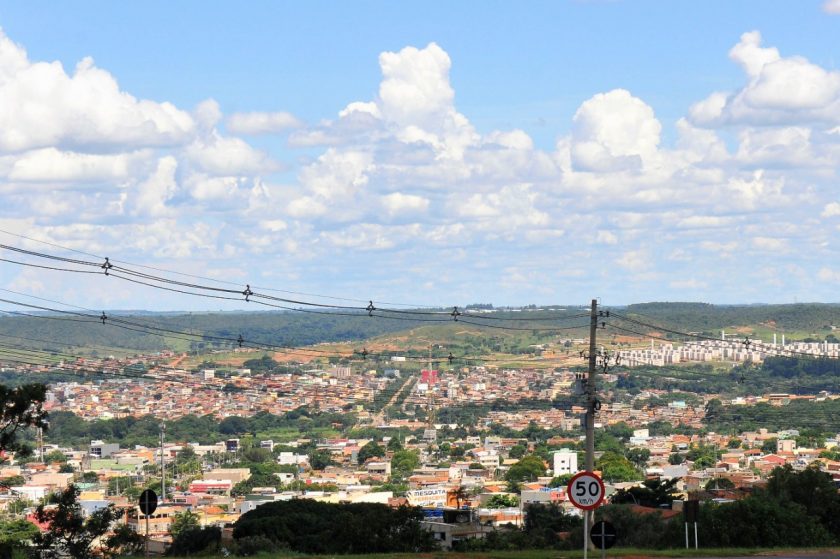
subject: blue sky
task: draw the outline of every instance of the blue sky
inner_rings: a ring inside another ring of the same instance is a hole
[[[718,302],[837,301],[840,267],[836,245],[840,222],[840,14],[839,2],[668,2],[607,0],[558,2],[276,2],[228,3],[0,2],[0,169],[0,229],[123,260],[237,282],[357,298],[449,305],[481,301],[508,304],[585,302],[595,296],[610,304],[666,299]],[[1,264],[0,287],[94,307],[216,308],[218,304],[176,296],[154,296],[135,286],[102,286],[103,278],[78,279]],[[35,248],[38,244],[0,234],[4,243]]]

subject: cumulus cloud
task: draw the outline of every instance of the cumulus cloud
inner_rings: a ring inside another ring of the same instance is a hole
[[[825,0],[823,5],[823,9],[826,13],[834,15],[840,15],[840,0]]]
[[[235,113],[229,116],[226,121],[226,127],[228,131],[235,134],[250,135],[273,134],[285,132],[291,129],[298,128],[303,125],[302,121],[290,113],[286,112],[250,112],[246,113]]]
[[[638,170],[655,157],[660,139],[661,125],[655,117],[652,108],[626,90],[618,89],[606,93],[598,94],[583,103],[574,115],[571,152],[573,165],[578,170],[598,172],[611,171]]]
[[[729,57],[743,68],[748,81],[742,89],[731,93],[716,92],[692,106],[689,112],[694,123],[705,126],[714,126],[727,124],[773,125],[812,121],[834,123],[840,122],[840,72],[826,70],[799,56],[783,57],[775,47],[763,47],[761,34],[757,31],[742,34],[740,42],[731,49]]]
[[[828,218],[840,216],[840,202],[832,202],[827,204],[826,204],[821,214],[821,217]]]
[[[271,281],[301,281],[311,291],[323,280],[332,291],[331,267],[352,276],[361,252],[378,251],[398,268],[406,262],[439,260],[452,263],[450,276],[407,267],[399,279],[364,272],[363,291],[373,284],[425,284],[449,297],[459,285],[471,285],[463,297],[478,298],[473,286],[488,285],[484,297],[496,297],[498,288],[517,296],[523,286],[571,285],[587,295],[591,287],[583,262],[614,262],[637,286],[656,285],[663,296],[703,289],[722,278],[771,285],[763,274],[791,270],[775,261],[798,259],[804,243],[816,262],[837,257],[826,222],[840,216],[835,187],[840,151],[840,122],[835,117],[835,73],[762,44],[759,33],[746,33],[729,54],[745,75],[745,87],[735,92],[703,92],[685,117],[661,123],[652,105],[626,88],[593,93],[571,114],[561,116],[572,125],[548,152],[522,128],[478,130],[458,107],[450,74],[458,69],[442,47],[434,43],[380,54],[381,79],[370,99],[347,99],[335,117],[308,124],[285,112],[241,112],[226,116],[211,98],[186,111],[162,102],[142,101],[119,89],[115,77],[85,61],[70,75],[57,63],[30,62],[22,48],[0,35],[0,225],[24,215],[37,216],[14,230],[38,229],[46,239],[86,251],[183,260],[225,271],[233,258]],[[43,129],[33,128],[28,116],[2,110],[36,83],[49,84],[48,91],[29,96],[32,109],[56,118]],[[266,143],[264,152],[238,135],[287,134],[288,144]],[[796,277],[810,282],[822,272],[805,264]],[[273,258],[286,263],[282,277],[270,266],[258,266]],[[755,266],[738,267],[745,251]],[[127,117],[115,124],[101,114]]]
[[[403,213],[425,212],[428,208],[430,203],[428,199],[418,195],[406,194],[395,192],[382,197],[382,202],[387,212],[391,215],[395,215]]]
[[[132,147],[163,146],[179,144],[189,138],[195,126],[192,116],[167,102],[160,103],[138,99],[120,89],[115,78],[107,71],[97,68],[90,57],[80,61],[72,74],[68,74],[59,62],[30,62],[23,48],[15,44],[0,30],[0,108],[0,151],[14,152],[43,147],[95,148],[110,149],[115,145]]]

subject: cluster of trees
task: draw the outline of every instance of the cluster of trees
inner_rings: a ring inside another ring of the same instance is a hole
[[[219,421],[211,415],[203,416],[188,415],[167,423],[167,436],[175,440],[185,440],[211,443],[230,437],[269,434],[273,431],[294,429],[304,435],[313,431],[338,426],[343,429],[355,424],[356,415],[349,413],[330,413],[313,411],[306,408],[299,408],[281,416],[265,412],[260,412],[250,417],[231,416]],[[153,416],[127,417],[86,421],[71,412],[58,411],[50,413],[50,427],[47,435],[50,442],[64,446],[83,446],[91,440],[117,440],[125,446],[141,445],[154,446],[157,441],[160,420]]]
[[[419,526],[423,517],[421,509],[404,507],[394,509],[382,504],[365,503],[345,504],[332,504],[303,499],[269,503],[245,514],[235,523],[233,535],[238,543],[248,545],[263,542],[266,551],[281,548],[300,553],[321,555],[332,554],[361,554],[402,552],[411,553],[432,551],[436,546],[431,534]]]
[[[802,431],[814,431],[820,433],[836,433],[840,427],[840,400],[810,401],[795,400],[784,406],[774,406],[764,403],[760,403],[753,406],[725,406],[718,400],[714,399],[707,404],[704,422],[710,430],[720,432],[739,432],[755,430],[762,427],[772,430],[795,429]]]
[[[624,314],[646,322],[655,322],[683,332],[693,332],[702,331],[714,337],[718,335],[721,326],[741,326],[774,323],[777,329],[792,331],[830,332],[830,325],[836,324],[840,307],[836,304],[819,304],[813,303],[774,305],[716,305],[696,303],[657,302],[630,305],[625,309]]]

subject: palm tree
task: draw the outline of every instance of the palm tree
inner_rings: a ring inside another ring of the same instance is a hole
[[[467,499],[469,495],[467,489],[463,485],[459,485],[457,489],[453,492],[453,496],[456,501],[456,508],[461,509],[461,503]]]

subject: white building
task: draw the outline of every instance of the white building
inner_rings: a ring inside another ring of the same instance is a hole
[[[553,470],[554,476],[557,476],[565,474],[574,474],[578,472],[578,456],[576,451],[568,449],[562,449],[562,450],[555,452],[553,456]]]

